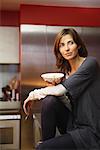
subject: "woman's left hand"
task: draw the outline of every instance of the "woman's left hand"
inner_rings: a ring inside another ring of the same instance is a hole
[[[35,101],[40,100],[40,99],[45,97],[45,95],[43,94],[41,89],[35,89],[35,90],[30,92],[29,95],[25,101],[24,100],[23,108],[26,115],[29,115],[30,111],[32,107],[32,103],[34,106]]]
[[[30,113],[32,105],[32,100],[29,99],[29,97],[24,101],[23,108],[23,109],[26,115],[28,116]]]

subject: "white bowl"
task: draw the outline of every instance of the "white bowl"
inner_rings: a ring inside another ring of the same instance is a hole
[[[52,83],[53,82],[57,82],[57,83],[61,81],[61,80],[64,76],[64,74],[62,73],[45,73],[41,75],[41,76],[45,82],[46,81]]]

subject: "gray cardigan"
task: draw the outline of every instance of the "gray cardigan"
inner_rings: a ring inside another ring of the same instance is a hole
[[[66,80],[62,82],[62,84],[68,91],[70,95],[70,99],[72,104],[72,112],[74,117],[73,118],[73,124],[72,128],[67,132],[71,134],[71,135],[78,148],[82,148],[90,150],[96,150],[100,149],[100,69],[99,65],[96,60],[96,58],[88,56],[79,68],[76,73],[75,73],[67,79]]]

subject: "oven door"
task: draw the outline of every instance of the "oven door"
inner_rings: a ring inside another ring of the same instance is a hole
[[[0,120],[0,150],[19,150],[20,148],[20,119],[11,119],[7,120],[3,118],[3,120]],[[12,118],[16,115],[9,115],[10,118]]]

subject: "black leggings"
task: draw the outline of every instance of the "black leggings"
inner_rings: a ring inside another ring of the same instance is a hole
[[[71,112],[65,106],[58,97],[52,96],[48,96],[42,100],[42,107],[41,116],[42,134],[42,139],[43,143],[37,146],[36,150],[57,150],[55,149],[64,150],[68,150],[66,149],[75,150],[76,148],[76,147],[74,143],[70,134],[66,133],[66,131],[71,124],[69,124],[71,117],[72,119]],[[62,136],[55,137],[56,131],[56,127],[57,127],[61,135]]]
[[[56,137],[45,141],[41,144],[36,147],[36,150],[58,150],[56,149],[63,150],[76,150],[77,149],[72,139],[71,135],[67,133],[68,134],[65,134],[61,136]]]
[[[72,119],[71,113],[65,106],[58,97],[52,96],[48,96],[42,100],[42,105],[41,118],[42,134],[42,141],[49,140],[47,139],[53,138],[55,137],[56,131],[56,127],[57,127],[61,135],[62,134],[66,134],[66,131],[70,125],[71,128],[71,124],[68,124],[72,121],[68,121]]]

